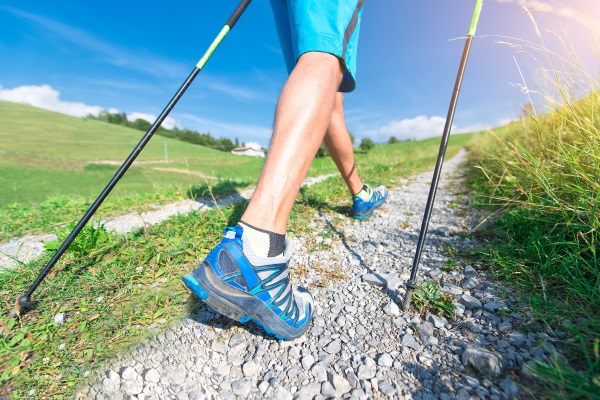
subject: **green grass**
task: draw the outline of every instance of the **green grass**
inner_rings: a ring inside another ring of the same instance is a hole
[[[563,103],[546,115],[526,118],[499,131],[484,151],[475,154],[474,162],[482,172],[471,177],[471,186],[481,194],[479,204],[501,210],[500,215],[490,227],[479,234],[488,240],[488,246],[481,251],[481,261],[488,265],[496,276],[507,281],[522,293],[528,293],[522,299],[522,307],[532,310],[536,318],[530,324],[540,323],[544,330],[565,332],[566,338],[553,343],[564,352],[565,357],[557,356],[545,363],[538,363],[533,370],[540,386],[539,393],[552,398],[600,398],[600,261],[599,257],[600,229],[600,92],[596,91],[581,99],[570,99],[563,88]],[[589,87],[599,86],[597,82]]]
[[[86,197],[97,195],[108,182],[118,167],[129,155],[143,135],[140,131],[99,121],[77,118],[20,104],[0,101],[0,188],[0,207],[16,203],[26,205],[36,204],[54,195],[76,195]],[[130,193],[148,193],[153,190],[170,186],[186,186],[203,183],[203,178],[192,173],[234,180],[248,181],[256,180],[264,160],[250,157],[242,157],[156,135],[136,159],[142,163],[133,165],[115,190],[115,195]],[[166,143],[168,150],[169,164],[164,163],[164,147]],[[117,165],[105,165],[98,162],[112,162]],[[161,171],[156,168],[168,168],[172,171]]]
[[[0,397],[25,398],[34,389],[36,398],[71,398],[74,390],[86,380],[87,372],[97,369],[104,362],[191,312],[198,312],[199,303],[184,287],[179,279],[199,262],[221,237],[223,228],[238,221],[247,204],[240,203],[233,206],[207,212],[175,216],[161,224],[123,236],[111,236],[100,227],[88,227],[40,287],[34,297],[40,301],[31,311],[19,317],[8,316],[14,309],[15,298],[26,290],[50,255],[0,274]],[[376,146],[370,153],[357,156],[358,171],[368,183],[393,185],[399,179],[432,167],[436,157],[439,140],[431,140]],[[292,210],[289,228],[291,234],[297,236],[305,234],[311,229],[306,222],[317,212],[349,214],[350,198],[342,178],[336,177],[302,190]],[[20,233],[22,229],[6,223],[11,216],[23,226],[45,228],[61,219],[53,216],[56,210],[68,210],[65,214],[78,214],[88,200],[65,196],[44,200],[37,209],[16,208],[1,215],[3,229]],[[129,197],[116,197],[107,203],[107,211],[112,212],[128,208],[142,207],[145,202],[160,201],[177,194],[165,193],[163,197],[154,194]],[[321,269],[318,285],[330,285],[347,277],[336,270],[332,271]],[[472,139],[469,135],[457,135],[452,140],[447,153],[449,158]],[[313,173],[335,172],[330,159],[317,159],[313,166]],[[65,312],[66,322],[62,325],[55,324],[53,316]],[[336,234],[324,226],[315,228],[327,236]],[[68,232],[68,228],[55,229],[63,238]],[[293,269],[296,276],[305,272]],[[344,220],[334,215],[334,221]]]
[[[433,282],[425,281],[416,287],[413,294],[413,300],[415,305],[421,314],[426,314],[427,312],[431,312],[435,314],[440,314],[448,318],[453,319],[456,308],[452,302],[452,296],[448,294],[442,293],[439,285]]]

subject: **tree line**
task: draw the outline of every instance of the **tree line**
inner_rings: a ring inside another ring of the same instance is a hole
[[[216,138],[209,133],[202,133],[187,129],[180,129],[176,127],[172,129],[167,129],[161,126],[157,129],[156,134],[162,136],[177,139],[182,141],[207,147],[226,152],[230,152],[233,148],[240,147],[239,139],[235,137],[234,141],[226,137]],[[89,115],[85,118],[98,120],[118,125],[129,127],[137,130],[146,131],[150,128],[151,123],[143,119],[137,119],[134,121],[129,121],[125,113],[111,113],[107,111],[101,111],[98,116]],[[243,142],[241,146],[246,145]]]

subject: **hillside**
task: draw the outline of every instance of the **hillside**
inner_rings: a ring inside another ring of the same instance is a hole
[[[21,104],[0,101],[0,188],[0,206],[15,202],[24,203],[41,201],[52,195],[62,194],[95,195],[102,189],[142,136],[144,132],[99,121],[77,118]],[[133,166],[115,190],[116,193],[133,192],[146,192],[154,188],[172,185],[191,185],[203,182],[202,175],[241,180],[255,180],[264,160],[235,156],[201,146],[159,136],[155,136],[138,158],[140,162]],[[168,152],[168,164],[165,163],[165,145]]]

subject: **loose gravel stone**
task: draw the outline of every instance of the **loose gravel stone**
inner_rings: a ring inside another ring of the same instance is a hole
[[[160,374],[156,369],[152,368],[150,368],[145,372],[144,376],[144,380],[148,382],[152,382],[156,383],[160,381]]]
[[[400,314],[400,310],[397,304],[393,302],[389,302],[384,305],[383,310],[385,313],[391,316],[399,316]]]
[[[384,353],[380,355],[378,359],[378,365],[386,367],[391,367],[393,364],[393,359],[388,353]]]
[[[63,313],[57,313],[54,317],[54,322],[58,325],[62,325],[65,321],[65,314]]]
[[[242,397],[245,398],[247,397],[251,389],[251,381],[248,379],[241,379],[234,381],[231,383],[231,387],[234,394]]]
[[[482,306],[481,302],[476,298],[470,295],[465,294],[461,296],[459,300],[460,304],[464,305],[467,310],[475,310],[481,308]]]
[[[417,342],[413,335],[406,333],[402,338],[402,345],[411,348],[415,350],[420,350],[420,346]]]
[[[483,374],[491,376],[497,376],[501,374],[504,368],[501,356],[495,353],[482,348],[472,347],[466,349],[462,356],[462,360],[463,364],[473,367],[474,369]]]
[[[335,390],[335,395],[332,397],[340,397],[347,393],[351,390],[351,386],[349,382],[345,378],[340,375],[336,374],[331,374],[329,381]]]

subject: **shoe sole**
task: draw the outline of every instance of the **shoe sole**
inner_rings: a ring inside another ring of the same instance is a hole
[[[310,325],[310,320],[303,329],[292,328],[288,325],[272,310],[261,300],[253,296],[245,294],[222,283],[212,270],[201,264],[198,268],[194,269],[191,274],[186,275],[182,279],[186,286],[200,299],[214,310],[241,323],[253,321],[262,326],[264,330],[282,340],[292,340],[304,334]]]
[[[373,214],[374,210],[380,207],[384,204],[387,199],[387,194],[386,197],[379,201],[374,204],[367,212],[363,214],[359,213],[355,213],[353,216],[354,219],[363,220],[365,220],[369,218]]]

